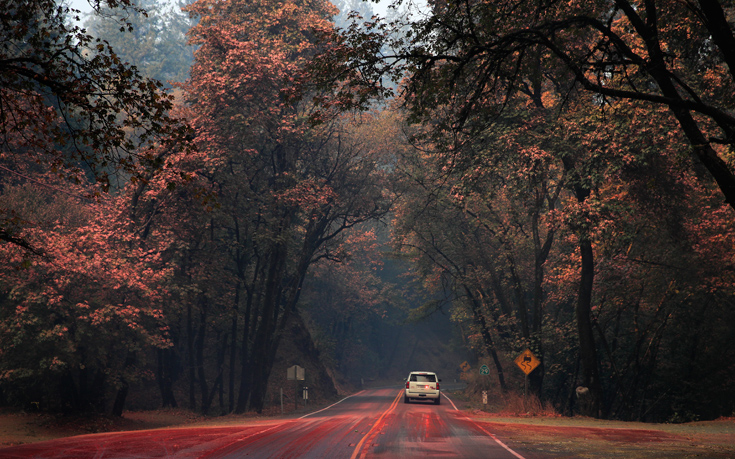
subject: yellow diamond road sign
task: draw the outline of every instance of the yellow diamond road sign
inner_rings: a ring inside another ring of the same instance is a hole
[[[529,349],[527,349],[515,359],[515,362],[522,371],[527,375],[531,373],[540,363],[540,362],[533,354]]]

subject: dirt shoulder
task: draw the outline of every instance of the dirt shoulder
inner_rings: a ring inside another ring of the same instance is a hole
[[[493,415],[479,410],[466,410],[465,414],[488,431],[529,459],[541,454],[564,458],[624,458],[629,459],[652,458],[735,458],[735,418],[683,424],[648,424],[598,420],[589,418],[567,418],[551,416],[526,417]],[[141,430],[183,426],[222,426],[261,421],[274,417],[252,415],[212,417],[203,417],[184,410],[157,410],[125,413],[122,418],[99,417],[94,419],[75,417],[52,416],[47,414],[0,411],[0,447],[36,442],[83,434],[132,430]]]
[[[0,410],[0,447],[30,443],[72,436],[96,433],[135,430],[142,430],[180,426],[208,420],[185,410],[164,410],[133,412],[125,412],[122,418],[99,416],[92,417],[84,416],[68,416],[4,410]]]
[[[591,458],[595,459],[610,458],[642,459],[647,458],[667,459],[694,458],[735,458],[735,418],[680,424],[656,424],[599,420],[590,418],[534,417],[502,417],[478,411],[469,411],[468,416],[514,449],[530,453],[528,457],[532,458],[534,452],[548,454],[558,457]]]

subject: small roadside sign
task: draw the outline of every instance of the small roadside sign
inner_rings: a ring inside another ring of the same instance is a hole
[[[461,365],[460,363],[460,368],[465,372],[466,372],[470,371],[471,367],[469,363],[466,361],[464,361]]]
[[[287,368],[287,379],[290,380],[301,380],[301,381],[305,379],[305,373],[304,368],[297,365]]]
[[[541,363],[530,350],[531,349],[527,349],[519,355],[515,360],[516,365],[527,375],[528,375]]]
[[[490,371],[488,366],[484,364],[480,367],[479,374],[480,372],[480,375],[489,375]]]

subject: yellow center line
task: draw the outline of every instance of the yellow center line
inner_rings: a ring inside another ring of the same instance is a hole
[[[383,412],[370,430],[361,440],[357,445],[350,459],[355,459],[359,456],[360,458],[364,458],[368,451],[366,450],[361,453],[361,449],[369,437],[377,435],[377,430],[379,427],[381,422],[386,415],[391,412],[395,409],[400,399],[403,394],[403,391],[400,391],[387,410]]]

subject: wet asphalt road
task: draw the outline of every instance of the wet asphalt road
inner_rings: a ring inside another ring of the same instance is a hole
[[[365,390],[322,410],[294,419],[272,419],[225,427],[192,427],[87,435],[0,449],[0,458],[48,458],[108,459],[135,458],[217,459],[252,458],[326,458],[343,459],[428,457],[435,458],[534,459],[542,456],[513,450],[487,430],[463,415],[445,395],[440,406],[429,402],[403,403],[402,391],[394,387]]]

